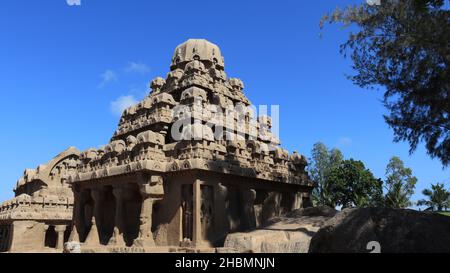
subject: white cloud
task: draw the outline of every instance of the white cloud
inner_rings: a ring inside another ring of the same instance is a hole
[[[133,72],[141,74],[145,74],[151,71],[150,70],[150,69],[146,64],[134,62],[130,62],[126,68],[125,69],[126,72]]]
[[[102,80],[98,86],[100,88],[101,88],[106,85],[106,84],[110,82],[117,81],[118,79],[118,78],[116,74],[113,70],[106,70],[105,72],[100,75],[102,79]]]
[[[348,137],[340,137],[338,141],[338,144],[342,146],[348,146],[352,143],[352,139]]]
[[[115,100],[111,102],[110,107],[111,112],[115,115],[116,115],[120,116],[123,112],[126,109],[133,105],[137,104],[138,102],[133,95],[128,95],[126,96],[121,96]]]
[[[80,6],[81,4],[81,0],[66,0],[67,5],[72,6]]]

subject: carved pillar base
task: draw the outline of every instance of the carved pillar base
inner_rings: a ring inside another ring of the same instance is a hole
[[[99,231],[97,225],[100,221],[99,222],[100,216],[100,210],[103,199],[103,195],[100,189],[94,188],[96,189],[91,189],[91,196],[94,202],[93,212],[92,225],[90,230],[86,238],[85,243],[85,244],[90,245],[98,245],[100,244],[100,240]]]
[[[100,240],[98,230],[96,225],[94,221],[84,243],[84,244],[89,245],[96,245],[100,244]]]
[[[114,230],[113,235],[108,242],[108,245],[123,246],[127,245],[126,244],[124,239],[123,234],[121,234],[118,227],[115,227]]]
[[[72,228],[72,230],[69,236],[68,242],[69,241],[74,241],[78,242],[80,241],[79,237],[79,233],[78,233],[76,225],[74,224]]]
[[[155,242],[154,242],[153,238],[138,238],[133,241],[133,246],[138,247],[151,247],[155,246]]]

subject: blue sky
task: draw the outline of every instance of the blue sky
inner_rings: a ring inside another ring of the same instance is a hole
[[[330,147],[338,147],[346,156],[361,160],[379,177],[384,178],[385,167],[390,157],[396,155],[401,158],[419,180],[413,200],[421,197],[420,191],[431,183],[442,182],[450,183],[450,170],[443,170],[439,161],[430,159],[422,146],[410,157],[407,143],[393,143],[393,134],[381,116],[386,112],[380,101],[382,91],[365,90],[355,86],[344,75],[351,74],[350,61],[339,55],[339,46],[346,38],[346,31],[336,26],[328,26],[320,39],[319,21],[322,15],[336,7],[362,1],[331,1],[327,0],[307,1],[205,1],[171,1],[119,0],[81,0],[81,5],[69,6],[65,0],[3,0],[0,7],[0,90],[2,104],[0,108],[0,139],[2,154],[0,161],[0,201],[13,196],[12,189],[25,168],[33,168],[47,161],[69,146],[75,146],[81,150],[106,144],[114,131],[119,119],[117,107],[143,98],[147,91],[148,82],[156,76],[166,77],[174,48],[188,38],[205,38],[219,45],[225,58],[227,76],[241,78],[245,85],[245,93],[253,104],[280,105],[280,134],[282,145],[290,151],[296,150],[308,156],[314,142],[321,141]]]

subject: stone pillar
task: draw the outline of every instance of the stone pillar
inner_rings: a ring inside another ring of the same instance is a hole
[[[269,219],[279,215],[280,207],[280,200],[281,200],[280,196],[281,196],[278,192],[272,191],[271,193],[270,191],[266,199],[264,200],[262,213],[261,220],[261,224],[262,224]]]
[[[241,198],[243,206],[243,228],[246,229],[251,229],[256,227],[256,218],[254,208],[254,202],[256,198],[256,191],[253,189],[241,189]]]
[[[124,234],[123,217],[124,192],[124,189],[120,187],[114,187],[113,190],[113,194],[115,198],[116,203],[115,212],[115,225],[113,235],[108,243],[108,245],[112,245],[125,246]]]
[[[81,209],[83,206],[81,198],[81,194],[79,190],[77,190],[73,189],[74,197],[74,203],[72,220],[72,228],[68,241],[75,241],[79,242],[80,240],[77,226],[79,225],[80,221]]]
[[[303,194],[300,192],[296,192],[298,193],[294,193],[294,196],[295,200],[293,205],[292,210],[294,210],[302,208],[302,202]]]
[[[141,192],[142,198],[142,203],[141,207],[140,220],[139,237],[134,241],[134,245],[142,247],[145,246],[153,246],[155,245],[152,232],[151,233],[152,221],[153,202],[154,202],[153,198],[149,195]]]
[[[43,228],[43,233],[42,246],[43,248],[47,247],[45,246],[46,240],[46,233],[49,227],[49,225],[44,225]]]
[[[201,217],[200,213],[201,209],[201,195],[200,180],[196,179],[193,185],[193,242],[195,246],[201,245],[203,240],[202,241],[201,221]]]
[[[55,225],[55,230],[57,233],[57,238],[56,249],[58,249],[62,250],[64,246],[64,233],[66,229],[66,226],[64,225],[57,225],[56,227]]]
[[[216,188],[215,203],[214,207],[215,209],[216,220],[217,226],[218,231],[224,236],[229,232],[230,228],[230,226],[228,216],[228,207],[229,205],[227,201],[228,190],[226,186],[219,182]]]
[[[152,217],[153,207],[154,201],[159,200],[163,197],[164,193],[163,184],[163,180],[161,176],[154,175],[149,178],[141,177],[142,180],[140,186],[140,193],[142,197],[142,201],[140,217],[139,237],[133,241],[133,245],[140,247],[151,246],[155,246],[155,244],[151,230],[152,226]]]
[[[101,191],[98,189],[92,189],[91,191],[91,195],[94,202],[93,212],[93,216],[91,219],[91,228],[88,234],[84,243],[87,245],[99,245],[100,243],[100,239],[97,225],[99,224],[99,217],[100,211],[99,211],[101,199]]]

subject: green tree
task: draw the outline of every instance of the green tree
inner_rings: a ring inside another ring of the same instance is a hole
[[[329,171],[335,166],[339,165],[343,161],[343,156],[340,150],[336,149],[329,150],[323,143],[319,142],[314,144],[311,154],[312,154],[310,162],[308,169],[311,176],[312,180],[316,182],[316,186],[312,194],[312,198],[314,205],[326,205],[334,207],[332,203],[331,196],[332,193],[328,191],[326,177]]]
[[[370,170],[366,169],[363,162],[350,159],[341,162],[338,166],[334,166],[327,176],[326,180],[328,181],[327,186],[328,186],[327,190],[332,193],[331,198],[332,204],[336,205],[340,205],[344,208],[349,207],[358,207],[377,206],[382,195],[382,182],[380,179],[376,179]]]
[[[450,192],[445,189],[444,184],[437,183],[436,185],[431,184],[431,189],[423,189],[422,194],[426,196],[428,199],[422,199],[417,202],[418,207],[419,206],[426,206],[432,209],[433,210],[437,209],[438,211],[442,211],[443,209],[447,209],[450,205]]]
[[[409,200],[414,192],[415,186],[417,182],[417,178],[412,175],[412,170],[405,167],[403,162],[398,156],[393,156],[390,160],[386,168],[386,179],[385,184],[386,193],[384,203],[385,207],[398,208],[405,208],[411,206],[413,203]]]
[[[380,5],[368,5],[364,3],[358,6],[350,6],[344,9],[337,8],[334,12],[323,17],[320,24],[321,28],[327,23],[341,23],[345,26],[356,26],[356,32],[351,32],[347,41],[341,45],[340,52],[345,56],[350,53],[356,75],[348,76],[354,83],[362,87],[381,87],[385,88],[384,103],[390,113],[384,116],[386,122],[394,130],[394,142],[407,141],[410,146],[410,153],[414,152],[420,142],[424,142],[429,156],[438,158],[445,168],[450,162],[450,97],[449,93],[450,81],[449,65],[450,59],[450,24],[449,17],[450,11],[444,5],[444,0],[382,0]]]

